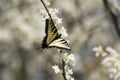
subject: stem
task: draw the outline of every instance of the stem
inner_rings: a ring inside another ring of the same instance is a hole
[[[62,58],[62,61],[63,73],[62,73],[64,80],[67,80],[66,76],[65,67],[65,62]]]
[[[47,7],[43,1],[44,0],[41,0],[42,3],[45,8],[46,11],[51,20],[54,25],[55,25],[53,20]]]

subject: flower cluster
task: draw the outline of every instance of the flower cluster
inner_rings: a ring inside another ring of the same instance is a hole
[[[67,65],[71,64],[69,65],[75,65],[75,58],[73,54],[64,53],[60,53],[61,55],[61,59],[63,59],[65,63],[65,67],[64,65],[63,67],[65,71],[65,75],[67,80],[73,80],[75,79],[71,76],[73,73],[72,69],[69,69],[71,68]],[[61,72],[64,70],[60,69],[58,65],[54,65],[56,66],[52,66],[52,67],[57,75],[59,72],[60,74],[64,72]]]
[[[111,79],[116,80],[120,80],[120,54],[116,51],[110,47],[108,47],[104,49],[100,46],[98,47],[93,48],[93,50],[96,54],[97,58],[98,56],[102,56],[103,57],[102,64],[107,70]]]
[[[68,65],[68,63],[74,66],[75,64],[75,56],[73,54],[69,54],[66,53],[62,54],[62,56],[63,60],[64,58],[64,62],[65,60]]]
[[[65,68],[66,78],[68,80],[73,80],[75,79],[71,76],[73,73],[72,68],[71,70],[67,64],[64,68]]]

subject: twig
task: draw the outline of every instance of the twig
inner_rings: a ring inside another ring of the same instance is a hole
[[[115,29],[120,39],[120,30],[119,26],[118,17],[112,10],[110,7],[108,0],[103,0],[104,5],[106,9],[107,9],[110,14],[115,27]]]
[[[45,8],[46,11],[53,24],[55,25],[54,21],[53,20],[47,7],[43,1],[44,0],[40,0]]]
[[[65,67],[65,62],[62,58],[62,63],[63,73],[62,73],[64,80],[67,80],[66,76]]]

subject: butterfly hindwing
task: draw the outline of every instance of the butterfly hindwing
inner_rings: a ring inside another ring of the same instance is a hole
[[[48,46],[51,47],[56,47],[61,49],[65,49],[70,50],[70,46],[68,45],[67,41],[63,40],[65,39],[59,38],[55,40]]]

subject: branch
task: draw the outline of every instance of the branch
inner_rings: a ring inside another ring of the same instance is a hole
[[[65,67],[65,62],[62,58],[62,63],[63,73],[62,73],[64,80],[67,80],[66,76]]]
[[[112,20],[114,24],[115,29],[120,39],[120,30],[119,26],[118,17],[112,10],[110,7],[108,0],[103,0],[104,5],[106,9],[107,9],[111,16]]]
[[[54,20],[53,22],[52,16],[51,16],[49,11],[47,7],[43,1],[44,0],[41,0],[42,3],[49,17],[54,25],[55,25]]]

